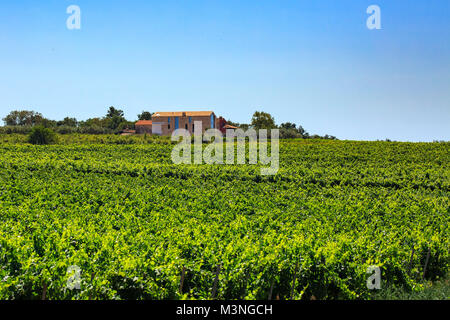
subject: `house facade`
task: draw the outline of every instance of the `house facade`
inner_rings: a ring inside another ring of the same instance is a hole
[[[152,134],[152,121],[150,120],[140,120],[135,123],[135,130],[136,134],[143,134],[147,133],[148,134]]]
[[[214,128],[219,129],[219,121],[213,111],[180,111],[178,112],[155,112],[152,116],[152,133],[155,134],[167,136],[171,135],[174,130],[181,128],[187,130],[191,134],[193,134],[195,129],[195,122],[202,122],[202,135],[207,129]]]

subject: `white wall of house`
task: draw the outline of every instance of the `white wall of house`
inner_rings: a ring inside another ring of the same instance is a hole
[[[163,123],[157,123],[153,122],[152,127],[152,134],[157,134],[161,135],[162,133],[162,127]]]

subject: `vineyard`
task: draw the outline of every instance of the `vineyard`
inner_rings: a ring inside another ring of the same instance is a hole
[[[367,287],[367,267],[375,265],[381,268],[382,286],[393,285],[420,292],[423,281],[446,277],[450,264],[449,242],[450,226],[450,143],[415,143],[308,140],[285,140],[280,143],[280,168],[276,176],[261,176],[258,165],[174,165],[171,161],[172,143],[164,138],[66,135],[56,145],[34,146],[26,143],[21,135],[0,135],[0,299],[211,299],[342,299],[369,299],[372,293]],[[69,266],[79,266],[81,281],[79,289],[67,287]]]

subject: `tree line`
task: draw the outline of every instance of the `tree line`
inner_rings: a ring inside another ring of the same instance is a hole
[[[11,111],[3,120],[5,125],[0,132],[9,133],[26,133],[30,132],[32,127],[36,126],[40,126],[51,129],[60,134],[73,133],[105,134],[112,133],[119,133],[126,129],[134,129],[135,121],[130,121],[125,118],[123,110],[111,106],[103,117],[90,118],[84,121],[79,121],[75,118],[70,117],[66,117],[62,120],[51,120],[46,118],[40,113],[34,111],[20,110]],[[300,125],[291,122],[287,122],[277,125],[274,118],[271,114],[261,111],[256,111],[253,115],[249,124],[235,122],[227,120],[227,124],[238,127],[244,130],[251,128],[256,130],[263,129],[280,129],[280,138],[324,139],[337,139],[329,134],[322,136],[315,134],[310,134]],[[143,111],[137,115],[137,120],[151,120],[153,114],[148,111]]]
[[[134,129],[135,121],[130,121],[125,118],[123,110],[117,109],[112,105],[107,111],[104,117],[98,117],[90,118],[84,121],[80,121],[75,118],[70,117],[66,117],[62,120],[53,120],[45,118],[41,113],[33,111],[23,110],[16,110],[12,111],[3,119],[5,126],[1,130],[6,133],[26,133],[30,132],[32,127],[36,126],[40,126],[51,129],[58,133],[64,134],[69,133],[83,133],[98,134],[119,133],[126,129]],[[137,116],[138,120],[151,120],[152,112],[144,111]]]
[[[281,123],[280,125],[277,125],[274,118],[271,114],[261,111],[256,111],[253,115],[250,124],[241,123],[237,123],[227,119],[227,124],[246,130],[252,128],[256,130],[263,129],[280,129],[280,138],[285,139],[292,139],[296,138],[309,139],[329,139],[334,140],[338,139],[334,136],[326,134],[327,135],[322,136],[315,134],[310,134],[300,125],[290,122]]]

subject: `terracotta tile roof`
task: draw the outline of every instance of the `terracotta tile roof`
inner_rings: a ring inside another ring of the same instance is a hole
[[[152,125],[152,120],[140,120],[138,121],[137,121],[135,125]]]
[[[212,112],[214,111],[178,111],[174,112],[155,112],[153,115],[153,117],[157,117],[162,116],[160,117],[184,116],[209,116],[214,113]]]
[[[223,127],[225,129],[237,129],[239,128],[228,124]]]

